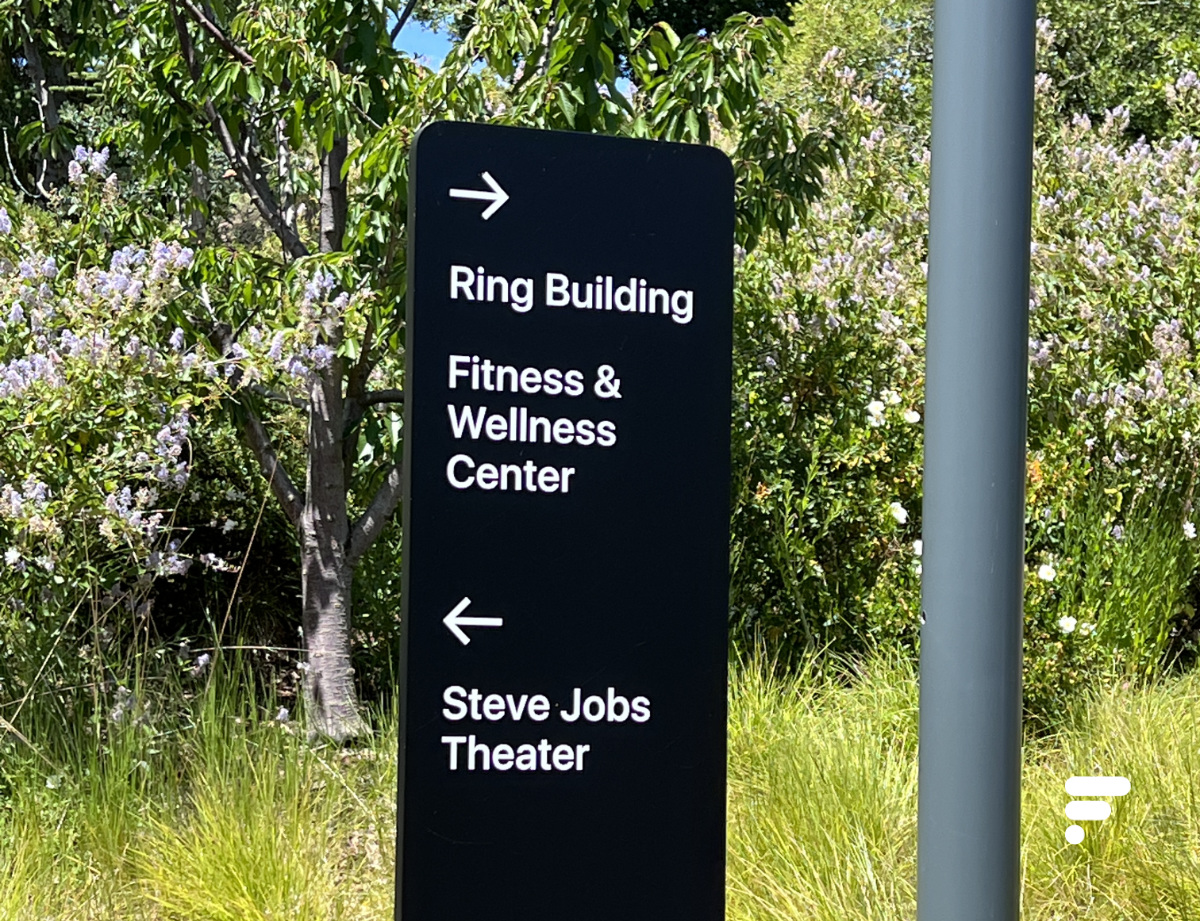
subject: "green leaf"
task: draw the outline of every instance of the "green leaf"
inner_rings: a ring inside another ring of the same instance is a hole
[[[574,124],[578,109],[578,104],[566,87],[559,86],[556,93],[560,110],[561,110],[568,123]]]

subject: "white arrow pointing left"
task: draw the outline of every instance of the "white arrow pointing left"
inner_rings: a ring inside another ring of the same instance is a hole
[[[470,638],[461,627],[503,627],[503,619],[498,617],[464,617],[459,615],[471,604],[470,598],[464,597],[448,614],[442,621],[448,628],[460,641],[464,645],[469,644]]]
[[[459,189],[453,188],[449,189],[449,194],[451,198],[487,201],[492,202],[482,213],[482,219],[487,220],[501,207],[509,200],[509,196],[489,172],[485,171],[480,175],[490,187],[491,191]]]

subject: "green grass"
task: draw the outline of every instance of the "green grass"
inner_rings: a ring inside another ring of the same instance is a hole
[[[22,744],[0,770],[0,921],[265,921],[269,919],[391,919],[394,850],[396,733],[393,713],[374,714],[381,731],[370,746],[351,753],[307,743],[293,725],[274,722],[275,706],[233,692],[236,683],[217,674],[204,693],[169,712],[150,712],[141,725],[104,726],[97,746],[95,724],[54,722],[29,705],[17,724],[40,754]],[[917,684],[911,664],[880,658],[857,669],[851,681],[815,677],[782,679],[753,663],[737,671],[731,690],[730,725],[728,918],[732,921],[907,919],[914,918]],[[1158,686],[1097,691],[1058,735],[1028,744],[1024,772],[1023,863],[1024,919],[1200,920],[1200,672]],[[1083,846],[1069,846],[1063,838],[1066,776],[1097,771],[1131,777],[1132,793],[1114,803],[1114,817],[1090,826]]]

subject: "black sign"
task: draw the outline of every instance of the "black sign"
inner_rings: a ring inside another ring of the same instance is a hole
[[[712,921],[723,918],[733,185],[730,162],[714,148],[442,122],[423,129],[412,152],[407,346],[404,535],[403,679],[397,867],[397,917],[407,921]]]

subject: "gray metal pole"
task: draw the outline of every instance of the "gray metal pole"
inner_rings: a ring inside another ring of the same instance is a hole
[[[1020,901],[1019,874],[1023,550],[1035,0],[935,0],[932,158],[923,519],[923,578],[919,728],[918,921],[1017,921]]]

